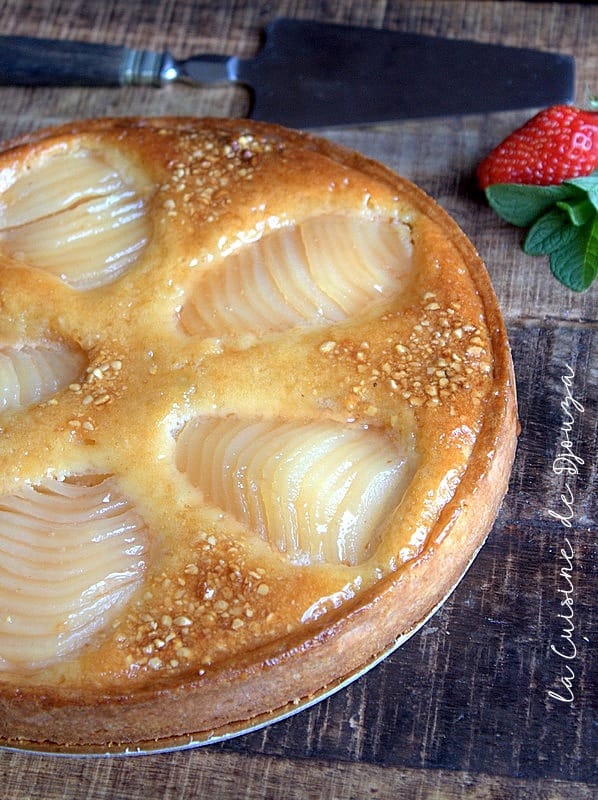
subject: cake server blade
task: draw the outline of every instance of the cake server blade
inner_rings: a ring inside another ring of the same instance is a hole
[[[263,45],[254,58],[242,59],[233,55],[204,54],[178,61],[170,54],[104,44],[10,36],[0,37],[0,85],[107,86],[140,85],[162,86],[175,80],[199,85],[230,82],[245,85],[251,93],[250,118],[302,128],[376,123],[402,119],[492,112],[541,107],[572,100],[574,89],[574,59],[567,55],[501,45],[388,30],[279,18],[265,27]]]

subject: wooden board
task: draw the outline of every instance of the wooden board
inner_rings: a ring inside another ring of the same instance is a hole
[[[521,233],[494,217],[474,183],[474,166],[503,136],[533,113],[517,112],[321,131],[326,136],[375,157],[422,186],[457,219],[487,262],[509,329],[517,378],[522,431],[509,494],[487,544],[455,593],[419,634],[358,682],[313,708],[257,733],[199,750],[132,758],[64,759],[0,751],[0,796],[9,800],[69,798],[183,798],[187,797],[290,798],[576,798],[596,798],[596,749],[591,730],[596,716],[596,657],[592,645],[596,629],[596,400],[597,396],[596,287],[582,295],[567,291],[550,276],[546,259],[526,257],[520,250]],[[251,55],[257,49],[260,29],[272,17],[287,15],[557,50],[576,56],[578,104],[598,88],[598,5],[584,4],[371,0],[338,4],[292,0],[256,4],[238,0],[216,3],[188,0],[79,2],[7,0],[1,4],[2,32],[77,38],[171,51],[180,56],[203,51]],[[243,115],[248,100],[240,88],[193,89],[175,86],[164,89],[0,89],[0,138],[76,117],[134,114]]]

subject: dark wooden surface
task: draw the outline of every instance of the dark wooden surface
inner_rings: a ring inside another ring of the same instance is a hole
[[[474,186],[473,171],[481,156],[530,113],[510,113],[326,130],[322,134],[377,158],[421,185],[455,216],[487,262],[509,329],[517,378],[522,431],[510,491],[490,538],[465,579],[445,605],[413,639],[358,682],[314,708],[264,730],[199,750],[131,758],[66,759],[0,751],[0,798],[8,800],[78,798],[291,798],[469,798],[584,799],[598,797],[596,782],[596,488],[597,288],[577,296],[551,278],[546,261],[522,255],[519,232],[495,218]],[[205,51],[251,55],[257,48],[259,29],[272,17],[283,15],[369,25],[563,51],[577,59],[577,103],[598,90],[598,5],[494,2],[401,2],[397,0],[333,3],[293,0],[256,3],[233,0],[219,2],[94,0],[0,1],[0,32],[77,38],[169,50],[180,56]],[[171,87],[167,89],[0,89],[0,138],[55,122],[109,114],[243,115],[247,100],[240,89]],[[577,474],[558,472],[574,464]]]

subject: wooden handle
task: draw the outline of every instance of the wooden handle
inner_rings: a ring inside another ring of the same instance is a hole
[[[165,54],[133,50],[122,46],[15,36],[0,37],[0,85],[39,86],[119,86],[131,84],[162,85],[161,71]]]

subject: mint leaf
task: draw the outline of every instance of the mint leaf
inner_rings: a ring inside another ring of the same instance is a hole
[[[563,183],[580,188],[588,192],[598,187],[598,168],[588,175],[569,179]]]
[[[556,206],[565,212],[568,216],[571,223],[576,226],[582,226],[592,218],[595,212],[595,208],[588,198],[570,201],[560,201],[556,203]]]
[[[488,187],[485,191],[489,204],[497,214],[507,222],[520,227],[528,227],[533,223],[546,211],[557,202],[584,196],[584,190],[579,186],[563,184],[547,186],[539,186],[523,184],[495,184]]]
[[[596,210],[598,210],[598,169],[587,176],[571,179],[565,182],[568,185],[573,186],[587,193],[587,198]]]
[[[571,223],[567,214],[557,208],[553,208],[545,214],[533,225],[528,233],[523,245],[523,251],[530,255],[546,255],[569,245],[579,234],[579,229]]]
[[[563,284],[574,291],[580,292],[589,288],[598,273],[598,213],[593,219],[581,227],[575,228],[571,226],[577,235],[552,252],[550,256],[550,265],[552,273]]]
[[[568,288],[574,291],[583,291],[591,285],[598,273],[598,169],[589,175],[572,179],[556,185],[542,186],[523,184],[495,184],[485,189],[489,204],[498,215],[515,226],[530,228],[523,244],[523,250],[530,255],[549,255],[551,271],[556,278]]]

